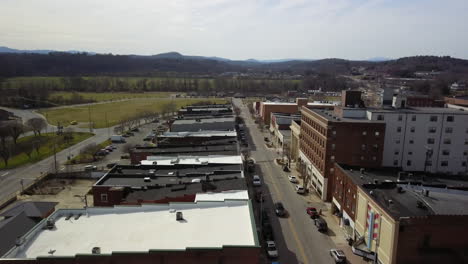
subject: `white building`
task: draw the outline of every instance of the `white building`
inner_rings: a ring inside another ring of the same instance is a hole
[[[467,172],[468,150],[468,113],[462,110],[449,108],[415,108],[405,109],[391,109],[367,110],[367,120],[384,121],[386,124],[384,149],[382,166],[387,167],[400,167],[406,171],[425,171],[434,173],[438,172],[443,173],[458,174]]]

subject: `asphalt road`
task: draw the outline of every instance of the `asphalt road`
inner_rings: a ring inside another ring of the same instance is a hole
[[[318,232],[313,224],[312,220],[306,213],[306,208],[312,206],[320,209],[324,204],[314,203],[310,202],[307,198],[296,193],[293,185],[287,178],[288,174],[282,171],[281,167],[273,161],[279,156],[274,150],[267,148],[264,142],[264,138],[268,134],[260,132],[250,115],[247,107],[243,105],[241,99],[233,99],[233,103],[239,107],[242,111],[241,115],[245,121],[247,138],[249,143],[250,155],[256,162],[256,174],[261,176],[263,183],[262,190],[266,197],[266,201],[261,205],[269,211],[270,217],[275,234],[275,238],[279,253],[279,262],[291,264],[296,263],[334,263],[329,254],[329,249],[336,247],[329,236],[334,235],[331,230],[326,234]],[[288,213],[287,217],[283,218],[279,218],[274,215],[273,203],[278,201],[282,202]],[[254,207],[259,211],[259,204]],[[257,217],[260,215],[256,212]]]

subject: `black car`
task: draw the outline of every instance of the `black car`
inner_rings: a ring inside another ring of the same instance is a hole
[[[280,202],[278,202],[274,204],[275,209],[275,213],[276,215],[282,217],[280,216],[284,216],[286,215],[286,211],[282,203]]]
[[[326,221],[322,218],[315,218],[314,221],[316,227],[319,232],[323,232],[324,233],[328,231],[328,227]]]

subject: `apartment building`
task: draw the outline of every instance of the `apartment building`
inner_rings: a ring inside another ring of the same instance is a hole
[[[385,133],[385,123],[377,121],[376,122],[364,119],[360,119],[343,117],[333,111],[310,109],[303,106],[301,110],[302,116],[300,127],[299,156],[301,169],[310,181],[305,183],[306,188],[315,190],[322,200],[330,201],[332,196],[329,190],[333,183],[333,178],[329,177],[334,173],[334,163],[339,162],[352,165],[368,167],[377,167],[381,165],[382,161]],[[337,113],[342,108],[336,108]]]
[[[387,167],[398,167],[405,171],[422,171],[434,173],[462,174],[467,172],[468,150],[468,114],[462,110],[451,108],[428,108],[412,107],[414,108],[396,109],[364,109],[367,120],[386,123],[385,134],[385,142],[382,166]]]
[[[271,113],[295,114],[299,113],[302,106],[306,106],[310,108],[319,109],[332,109],[335,104],[331,103],[313,102],[308,103],[308,98],[297,98],[295,102],[291,103],[287,102],[260,102],[258,106],[258,114],[265,124],[270,124],[271,120]]]

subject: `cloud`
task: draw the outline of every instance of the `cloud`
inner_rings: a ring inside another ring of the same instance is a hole
[[[397,57],[421,54],[447,55],[468,58],[468,34],[467,16],[468,0],[333,0],[170,0],[140,0],[136,1],[116,0],[40,0],[1,0],[0,5],[0,45],[31,49],[35,48],[64,50],[73,49],[126,54],[152,54],[169,51],[177,51],[187,54],[230,57],[234,59],[257,58],[264,59],[292,57],[309,58],[339,57],[353,59],[360,59],[378,56]]]

